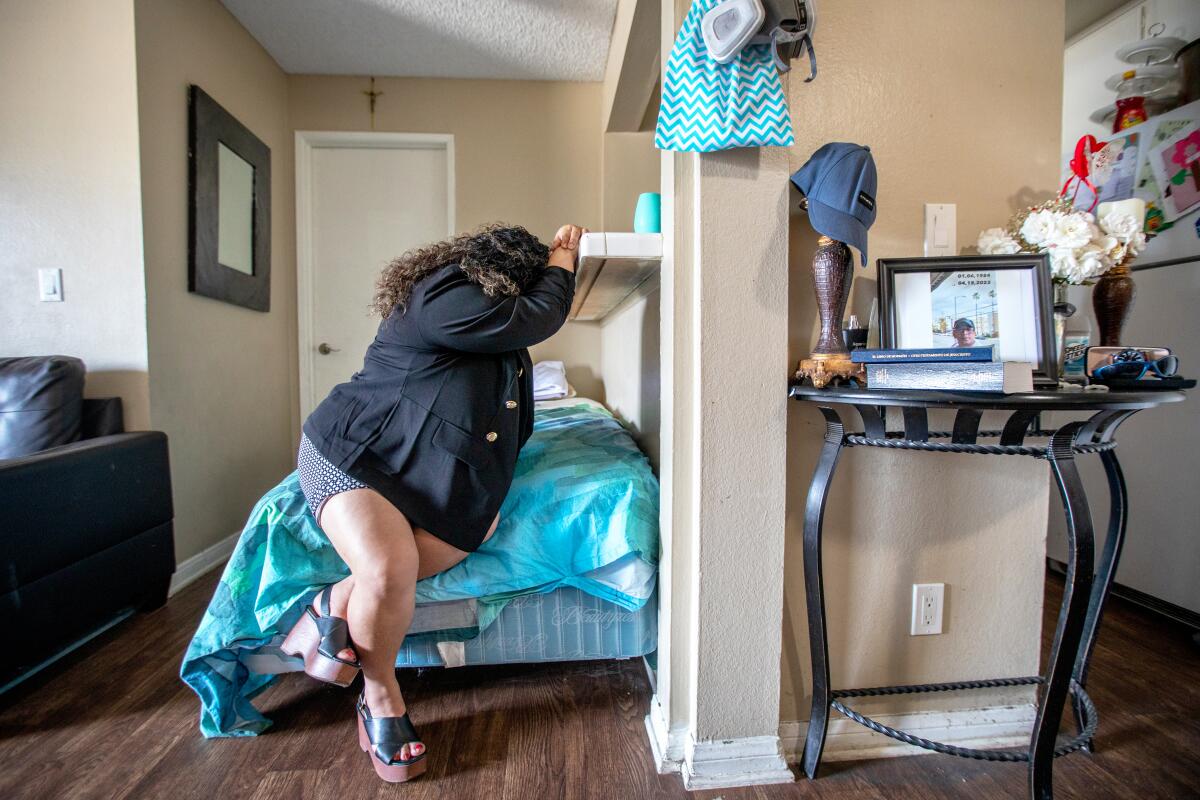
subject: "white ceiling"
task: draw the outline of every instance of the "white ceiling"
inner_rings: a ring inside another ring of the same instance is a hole
[[[287,73],[546,80],[595,81],[602,80],[618,0],[221,0]]]

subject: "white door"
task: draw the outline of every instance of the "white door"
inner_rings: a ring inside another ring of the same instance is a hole
[[[369,311],[378,277],[389,261],[410,249],[441,239],[453,233],[453,141],[449,135],[361,134],[297,132],[297,220],[301,414],[304,419],[336,383],[345,381],[362,366],[364,352],[373,339],[381,319]]]

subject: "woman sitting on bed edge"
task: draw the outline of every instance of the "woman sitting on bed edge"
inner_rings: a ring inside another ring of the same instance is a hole
[[[568,224],[559,229],[549,249],[524,228],[493,225],[407,253],[391,262],[379,280],[373,309],[384,318],[359,372],[335,387],[305,421],[297,459],[301,485],[309,507],[352,575],[320,591],[285,640],[283,651],[303,657],[309,676],[342,686],[350,685],[361,666],[365,686],[356,706],[359,740],[381,778],[397,783],[424,773],[426,751],[409,720],[395,672],[395,660],[412,618],[416,581],[454,566],[493,534],[499,520],[498,511],[512,482],[516,458],[533,428],[532,364],[527,348],[552,336],[565,322],[573,299],[576,252],[583,228]]]

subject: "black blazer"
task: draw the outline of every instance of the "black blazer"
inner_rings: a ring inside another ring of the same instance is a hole
[[[567,319],[574,293],[574,274],[560,267],[547,267],[520,295],[489,298],[458,266],[450,264],[416,284],[404,311],[395,310],[382,322],[360,369],[348,382],[337,385],[307,419],[302,429],[319,451],[335,465],[383,494],[415,525],[462,549],[474,550],[482,540],[510,486],[519,449],[531,434],[533,423],[532,363],[527,348],[553,335]]]

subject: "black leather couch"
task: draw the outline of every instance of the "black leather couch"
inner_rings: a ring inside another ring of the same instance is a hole
[[[124,432],[121,399],[83,399],[84,364],[78,359],[62,356],[28,358],[0,358],[0,614],[5,644],[0,650],[0,686],[4,688],[135,609],[150,610],[164,604],[174,568],[173,513],[167,439],[163,432]]]

